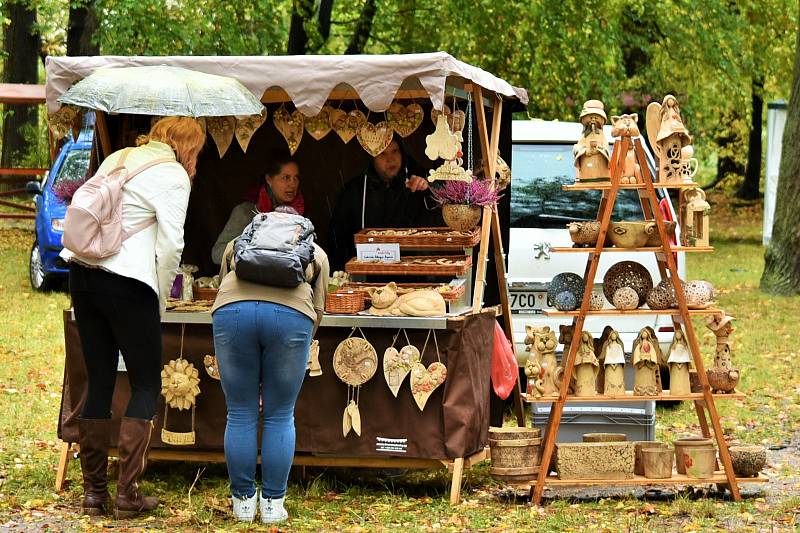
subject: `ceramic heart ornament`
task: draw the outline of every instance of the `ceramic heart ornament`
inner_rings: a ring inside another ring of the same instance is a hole
[[[282,107],[273,114],[273,123],[278,130],[285,139],[289,148],[291,154],[293,155],[297,149],[303,136],[305,118],[298,110],[290,114],[285,108]]]
[[[222,158],[227,151],[232,142],[234,135],[236,122],[234,117],[230,116],[222,117],[208,117],[206,122],[208,131],[211,135],[218,149],[219,157]]]
[[[257,131],[266,120],[267,116],[267,112],[265,108],[260,115],[247,116],[236,120],[235,132],[235,136],[243,152],[246,152],[250,141],[255,132]]]
[[[384,377],[389,388],[395,397],[397,397],[401,386],[406,377],[411,371],[413,365],[420,362],[421,357],[418,349],[411,345],[407,345],[399,351],[393,347],[388,347],[384,354],[383,365]]]
[[[411,388],[412,394],[417,405],[422,411],[433,392],[446,380],[447,370],[445,365],[438,361],[430,364],[427,368],[422,363],[416,363],[411,370]]]
[[[393,103],[387,111],[387,118],[390,125],[394,131],[404,138],[413,133],[422,123],[424,116],[424,111],[420,105],[413,103],[407,106],[397,103]]]
[[[346,112],[340,109],[334,109],[329,112],[330,122],[333,129],[345,144],[350,142],[357,134],[360,129],[367,121],[366,117],[361,111],[357,110]]]
[[[331,130],[331,112],[335,110],[329,106],[324,106],[315,117],[305,117],[305,129],[315,140],[319,140],[325,137]]]
[[[364,123],[358,131],[357,137],[362,147],[371,155],[375,157],[382,153],[388,147],[392,140],[393,134],[392,129],[387,121],[383,121],[373,124],[368,122]]]

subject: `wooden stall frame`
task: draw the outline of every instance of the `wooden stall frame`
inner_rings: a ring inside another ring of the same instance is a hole
[[[463,471],[487,459],[489,453],[484,449],[470,456],[456,458],[451,461],[420,458],[386,458],[295,455],[295,465],[302,466],[420,468],[432,469],[445,467],[452,475],[449,501],[453,506],[459,503]],[[493,239],[494,252],[504,325],[504,331],[514,350],[512,319],[499,217],[497,210],[484,206],[481,227],[481,239],[477,264],[478,280],[474,287],[472,313],[481,312],[488,258],[489,237]],[[475,84],[465,84],[465,89],[470,91],[475,102],[481,152],[488,155],[488,176],[494,176],[499,149],[500,129],[503,101],[499,95],[493,95],[489,102],[484,101],[483,88]],[[217,452],[201,452],[159,449],[150,451],[149,457],[153,459],[197,461],[224,461],[224,454]],[[99,140],[99,145],[104,157],[113,152],[104,112],[97,111],[95,133]],[[56,491],[60,492],[63,488],[71,452],[71,444],[63,442],[60,449],[55,484]],[[522,427],[525,423],[520,384],[518,378],[513,393],[517,423]],[[281,90],[269,89],[262,98],[262,102],[275,103],[290,101],[288,94]],[[333,90],[328,100],[358,98],[356,91],[343,91]],[[401,91],[396,94],[396,99],[429,97],[425,91]],[[492,110],[492,123],[491,132],[487,129],[485,106]]]

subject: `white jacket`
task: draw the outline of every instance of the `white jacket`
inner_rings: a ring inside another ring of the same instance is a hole
[[[119,253],[104,259],[83,258],[66,249],[61,254],[66,261],[74,258],[82,263],[94,265],[119,275],[139,280],[150,286],[158,296],[163,310],[178,268],[184,245],[184,225],[191,186],[189,177],[182,165],[175,161],[154,166],[132,178],[123,188],[123,228],[129,230],[155,217],[157,222],[124,241]],[[176,158],[170,146],[160,142],[151,141],[145,145],[132,149],[124,163],[130,171],[155,159]],[[107,172],[114,168],[121,155],[120,150],[110,155],[101,165],[97,172]]]

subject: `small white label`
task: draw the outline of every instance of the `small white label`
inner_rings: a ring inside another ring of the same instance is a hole
[[[376,451],[381,452],[401,453],[405,454],[407,451],[407,439],[403,438],[399,439],[392,439],[377,436],[376,439]]]
[[[400,261],[400,248],[399,243],[378,243],[374,244],[357,244],[357,261],[368,262],[396,263]]]

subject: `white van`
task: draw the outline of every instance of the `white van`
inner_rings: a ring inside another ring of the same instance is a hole
[[[552,253],[549,248],[573,245],[566,227],[567,222],[597,219],[600,191],[562,191],[562,185],[574,183],[575,169],[573,164],[572,147],[578,140],[582,127],[580,123],[533,120],[515,120],[512,124],[512,171],[510,223],[510,241],[508,249],[508,278],[513,319],[514,340],[519,362],[523,366],[528,354],[524,348],[525,326],[549,326],[558,333],[558,324],[570,324],[572,317],[547,317],[541,310],[547,306],[547,285],[554,276],[562,272],[572,272],[583,276],[589,253]],[[675,330],[669,315],[637,315],[633,316],[588,316],[584,328],[597,337],[608,324],[619,332],[628,353],[632,351],[632,343],[642,328],[649,325],[654,328],[662,348],[667,351]],[[616,262],[627,260],[639,262],[649,269],[655,285],[662,279],[653,253],[603,253],[595,280],[595,290],[601,292],[604,273]],[[619,190],[612,220],[635,220],[644,218],[637,191]],[[678,220],[666,189],[656,189],[665,218]],[[685,280],[685,261],[682,252],[677,254],[680,278]],[[656,170],[647,144],[643,143],[652,175]],[[611,141],[610,127],[606,126],[606,136]]]

